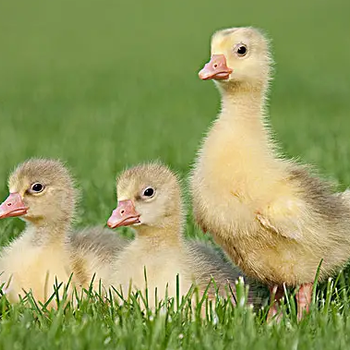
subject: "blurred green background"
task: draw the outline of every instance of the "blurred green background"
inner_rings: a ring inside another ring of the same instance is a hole
[[[187,174],[204,133],[217,113],[219,106],[219,95],[211,82],[202,82],[197,77],[197,72],[208,59],[210,36],[215,30],[226,27],[251,25],[264,29],[272,40],[273,53],[276,61],[275,79],[271,89],[270,109],[272,126],[286,154],[317,165],[323,174],[338,180],[343,188],[350,184],[350,68],[350,2],[345,0],[279,1],[171,1],[151,0],[147,1],[77,0],[36,1],[0,0],[0,199],[7,195],[6,180],[11,169],[18,163],[32,156],[55,157],[67,160],[83,192],[79,225],[104,224],[115,203],[115,174],[127,166],[153,159],[161,159],[183,175]],[[18,219],[0,221],[0,232],[11,233],[14,227],[21,228]]]

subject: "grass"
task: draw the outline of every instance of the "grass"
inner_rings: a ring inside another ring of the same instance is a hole
[[[219,109],[219,97],[212,84],[199,81],[195,74],[209,57],[209,36],[217,29],[229,26],[252,25],[263,28],[273,40],[273,51],[277,63],[270,101],[271,123],[287,155],[300,158],[317,166],[325,176],[339,181],[341,190],[350,184],[350,146],[349,135],[350,87],[350,49],[347,41],[350,25],[348,18],[350,4],[344,0],[276,2],[272,0],[244,2],[220,1],[140,1],[85,0],[33,1],[3,0],[0,5],[0,196],[5,199],[7,175],[16,164],[31,156],[58,157],[68,162],[80,185],[83,196],[76,226],[104,224],[115,204],[114,181],[116,173],[127,166],[153,159],[161,159],[186,177],[203,134]],[[100,302],[84,302],[78,309],[60,308],[56,311],[41,311],[32,306],[17,305],[9,306],[1,297],[0,349],[48,349],[62,348],[87,349],[117,348],[152,349],[261,349],[343,349],[349,342],[348,306],[350,298],[346,271],[337,283],[332,282],[319,289],[312,313],[299,324],[295,321],[292,302],[284,307],[289,314],[280,325],[267,325],[260,314],[255,315],[246,307],[218,306],[219,322],[187,318],[171,310],[165,315],[144,315],[132,305],[126,304],[119,308]],[[24,227],[18,219],[0,221],[0,244],[5,244]],[[188,234],[201,236],[188,217]]]
[[[84,291],[84,298],[78,297],[74,299],[77,306],[73,307],[64,299],[58,305],[57,310],[48,310],[43,306],[38,306],[29,294],[22,304],[9,306],[4,296],[0,302],[2,312],[0,345],[2,349],[48,349],[70,348],[79,349],[180,349],[215,349],[238,348],[263,349],[267,348],[282,349],[339,348],[347,347],[349,326],[347,320],[347,296],[339,292],[332,281],[328,283],[324,295],[334,295],[333,301],[329,298],[322,299],[321,293],[317,297],[320,301],[312,306],[312,312],[298,324],[296,323],[295,306],[290,298],[283,307],[284,317],[281,323],[265,324],[265,313],[254,314],[252,310],[244,301],[247,289],[240,280],[237,285],[238,303],[236,307],[226,300],[220,299],[213,305],[206,304],[208,312],[205,320],[190,307],[189,298],[182,300],[179,308],[175,311],[176,301],[170,300],[165,308],[158,308],[154,313],[150,310],[142,311],[140,307],[145,304],[139,296],[131,296],[120,306],[115,305],[112,298],[108,298],[106,302],[102,302],[99,296],[88,291]]]

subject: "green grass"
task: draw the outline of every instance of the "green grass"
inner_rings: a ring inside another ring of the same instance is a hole
[[[1,0],[0,8],[0,195],[3,199],[7,194],[6,179],[11,169],[18,163],[31,156],[58,157],[67,161],[80,184],[83,195],[77,226],[104,224],[115,204],[114,181],[116,173],[127,166],[151,159],[161,159],[186,177],[203,134],[218,111],[219,97],[212,83],[200,81],[195,74],[209,57],[209,38],[214,30],[228,26],[251,25],[263,28],[273,40],[273,52],[277,63],[270,101],[271,123],[286,154],[316,165],[324,175],[339,181],[342,190],[350,184],[350,97],[350,47],[348,42],[350,3],[344,0],[276,1],[160,1],[74,0],[38,1]],[[311,349],[345,349],[349,341],[348,303],[350,299],[347,274],[337,287],[326,286],[326,294],[318,297],[312,313],[299,324],[295,321],[292,302],[288,317],[279,325],[267,325],[260,315],[254,316],[248,308],[218,308],[219,321],[215,324],[210,321],[190,319],[170,310],[167,316],[155,315],[150,318],[128,304],[118,308],[98,302],[83,303],[77,311],[70,308],[42,312],[22,305],[8,306],[5,299],[1,298],[0,349],[46,349],[63,348],[86,349],[118,348],[151,349]],[[0,221],[0,243],[4,244],[21,230],[24,225],[17,219]],[[188,233],[193,235],[194,229],[189,218]]]

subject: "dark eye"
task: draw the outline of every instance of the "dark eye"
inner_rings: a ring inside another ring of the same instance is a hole
[[[151,187],[147,187],[143,192],[143,196],[146,197],[150,198],[154,196],[155,190]]]
[[[30,192],[35,193],[39,193],[43,191],[44,190],[44,186],[40,183],[36,183],[32,184],[30,191]]]
[[[246,55],[248,50],[246,45],[244,44],[239,44],[236,49],[236,52],[238,56],[243,57]]]

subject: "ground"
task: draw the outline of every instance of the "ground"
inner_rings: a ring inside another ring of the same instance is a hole
[[[5,199],[7,175],[16,164],[31,156],[56,157],[66,160],[77,180],[83,196],[78,214],[77,227],[105,223],[115,204],[115,176],[119,170],[142,161],[161,159],[186,178],[203,135],[218,111],[219,96],[212,83],[199,81],[196,73],[208,59],[210,35],[217,29],[232,26],[251,25],[263,28],[272,40],[273,53],[276,63],[270,98],[271,123],[284,154],[316,165],[322,174],[338,182],[341,190],[350,185],[350,69],[350,49],[348,44],[350,4],[343,0],[278,2],[273,0],[244,2],[195,0],[187,1],[138,1],[84,0],[34,1],[2,0],[0,11],[0,197]],[[169,310],[169,314],[143,315],[136,306],[126,304],[120,308],[100,302],[85,302],[76,310],[63,306],[57,311],[43,311],[34,306],[8,306],[4,297],[0,301],[0,349],[52,349],[59,348],[90,349],[179,349],[328,349],[346,348],[349,341],[349,301],[348,280],[346,272],[335,281],[318,290],[311,315],[298,324],[295,319],[293,300],[285,308],[288,314],[279,325],[266,324],[263,313],[254,314],[246,305],[232,310],[231,306],[217,305],[217,318],[206,320],[182,315]],[[4,245],[24,227],[17,218],[0,221],[0,244]],[[187,234],[204,237],[193,225],[189,214]]]

